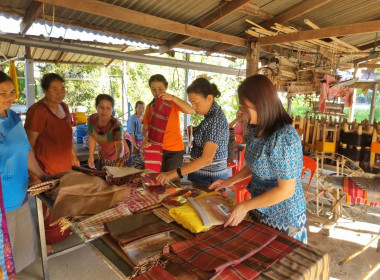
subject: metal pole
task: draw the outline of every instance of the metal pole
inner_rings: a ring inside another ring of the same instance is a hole
[[[375,83],[374,85],[372,97],[370,111],[369,121],[371,125],[374,123],[374,117],[376,105],[376,99],[378,88],[378,83]]]
[[[28,108],[35,103],[35,86],[34,71],[34,67],[33,60],[28,58],[26,59],[25,60],[25,66],[24,64],[25,70],[25,86],[26,102],[27,108]]]
[[[127,120],[125,111],[128,111],[128,120],[130,116],[130,112],[128,104],[129,104],[128,100],[127,85],[127,63],[124,59],[123,64],[123,73],[122,80],[123,84],[122,93],[122,109],[123,119],[123,123],[126,123]]]
[[[190,75],[189,70],[188,68],[185,68],[185,85],[184,100],[187,102],[189,102],[188,97],[186,93],[186,90],[188,86],[189,82]],[[186,129],[190,124],[190,114],[185,114],[184,117],[184,128],[186,131]],[[190,54],[186,53],[186,60],[187,62],[190,61]]]

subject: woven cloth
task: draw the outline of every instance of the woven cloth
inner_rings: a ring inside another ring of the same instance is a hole
[[[78,223],[78,226],[84,233],[88,238],[95,238],[103,235],[107,233],[103,223],[111,221],[127,216],[132,214],[131,213],[126,205],[121,204],[116,207],[109,209],[105,211],[90,217]]]
[[[171,103],[160,98],[156,99],[154,104],[152,116],[150,122],[148,133],[148,141],[153,144],[149,148],[144,148],[145,166],[146,169],[150,169],[157,172],[161,172],[162,154],[162,145],[165,132],[167,124],[171,110]]]
[[[227,267],[217,272],[208,271],[192,265],[191,261],[185,260],[167,249],[164,252],[164,256],[170,261],[165,268],[173,275],[179,278],[186,277],[189,279],[210,279],[231,280],[242,279],[247,280],[257,278],[261,273],[269,268],[274,264],[290,254],[295,249],[301,246],[307,246],[288,236],[262,224],[257,222],[251,223],[244,220],[240,225],[245,226],[242,231],[247,230],[247,227],[262,234],[269,235],[277,235],[274,240],[265,245],[260,251],[256,247],[252,248],[255,253],[239,263]],[[209,260],[205,260],[203,267],[207,264],[216,262],[220,259],[216,256],[220,256],[219,252],[213,257],[210,253]],[[209,231],[198,236],[210,235],[210,239],[215,234],[214,230],[218,228],[221,230],[226,230],[221,227],[217,227]],[[250,245],[244,244],[245,238],[241,239],[238,232],[235,237],[240,246],[242,241],[246,248]],[[283,278],[278,275],[270,279],[294,279],[291,277]],[[193,246],[194,252],[203,253],[203,250]],[[230,243],[230,239],[226,239],[227,243]],[[210,245],[211,248],[216,245]],[[232,227],[226,229],[230,230]]]
[[[166,208],[164,208],[160,207],[162,208],[153,209],[152,212],[158,217],[162,220],[167,223],[170,223],[174,221],[171,216],[170,217],[169,210]]]
[[[157,98],[154,105],[153,110],[152,117],[150,121],[149,129],[148,134],[148,138],[151,143],[158,145],[162,145],[164,135],[169,117],[171,110],[172,105],[171,102],[166,101],[161,98]]]
[[[152,144],[152,145],[146,148],[144,148],[145,168],[148,169],[152,170],[156,172],[160,172],[161,170],[162,156],[162,146],[160,145]]]
[[[133,183],[133,182],[136,178],[140,178],[140,174],[144,171],[139,169],[126,167],[104,166],[103,168],[106,172],[106,180],[108,184],[114,184],[119,186],[124,184]]]
[[[48,181],[35,184],[31,185],[28,189],[27,191],[28,191],[30,195],[34,196],[43,192],[51,189],[57,187],[60,181],[59,179],[55,179],[55,180]]]
[[[161,266],[153,266],[150,270],[143,274],[133,279],[138,280],[176,280],[177,278],[172,275],[168,272],[164,270]]]
[[[351,203],[367,205],[375,207],[380,207],[379,192],[379,190],[373,191],[375,188],[371,188],[368,183],[365,189],[360,187],[362,182],[366,178],[354,178],[344,177],[342,180],[343,189],[346,194],[346,203]],[[373,181],[372,183],[373,185],[377,182]],[[371,179],[366,181],[372,181]],[[371,194],[370,196],[368,192]]]
[[[142,189],[137,190],[134,188],[132,188],[122,203],[126,205],[132,214],[142,209],[158,204],[159,202],[158,198],[153,194],[146,190]]]
[[[72,166],[72,170],[80,171],[88,175],[101,177],[101,178],[105,179],[106,175],[106,171],[104,170],[100,170],[87,168],[79,166]]]
[[[205,271],[218,272],[231,265],[235,265],[240,263],[259,251],[271,242],[277,237],[276,233],[264,227],[259,227],[252,223],[244,221],[237,226],[225,228],[221,226],[216,227],[192,239],[170,245],[170,251],[193,266]]]
[[[269,269],[262,272],[257,279],[258,280],[277,279],[308,280],[328,280],[330,275],[329,266],[329,256],[320,252],[312,247],[305,245],[301,245],[276,263],[272,265]]]

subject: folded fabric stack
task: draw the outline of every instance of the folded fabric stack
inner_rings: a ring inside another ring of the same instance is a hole
[[[95,238],[103,235],[107,233],[107,231],[104,226],[104,223],[118,219],[132,214],[128,208],[125,204],[119,204],[117,207],[109,209],[105,211],[90,217],[82,221],[77,224],[83,233],[89,238]]]
[[[51,189],[56,187],[59,185],[60,179],[56,179],[54,180],[48,181],[35,184],[31,185],[27,190],[31,196],[34,196]]]
[[[123,167],[106,166],[102,168],[106,171],[106,179],[107,183],[117,185],[119,186],[125,184],[131,184],[136,178],[140,178],[140,174],[144,171],[139,169],[134,168],[124,167]]]
[[[93,176],[97,176],[103,179],[107,178],[106,177],[106,171],[104,170],[100,170],[89,168],[84,167],[80,166],[72,166],[72,170],[79,171],[88,175]]]
[[[157,196],[146,190],[142,189],[131,188],[127,195],[122,203],[126,205],[131,212],[132,213],[134,213],[142,209],[153,206],[157,206],[159,205],[159,201],[157,197]]]
[[[216,227],[189,240],[177,242],[164,249],[164,255],[170,262],[165,266],[165,270],[169,275],[165,274],[162,270],[154,267],[144,275],[140,276],[139,280],[144,279],[220,279],[228,280],[243,279],[255,279],[265,270],[300,246],[300,242],[292,238],[259,223],[253,223],[245,221],[235,227],[229,227],[225,228],[221,226]],[[169,278],[159,278],[163,275]]]
[[[105,227],[114,241],[118,243],[133,264],[137,266],[144,264],[144,267],[147,267],[147,263],[151,262],[150,267],[158,262],[162,255],[163,248],[178,241],[171,233],[173,229],[170,225],[161,220],[153,214],[139,213],[112,221],[105,223]]]

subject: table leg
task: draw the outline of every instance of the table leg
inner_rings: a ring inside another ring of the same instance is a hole
[[[48,262],[46,243],[45,231],[44,222],[43,212],[42,205],[42,201],[36,196],[37,215],[38,219],[38,224],[40,241],[41,257],[42,261],[43,279],[48,280],[49,278],[48,265],[47,260]]]

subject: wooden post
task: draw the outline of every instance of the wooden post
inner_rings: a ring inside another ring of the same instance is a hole
[[[370,111],[369,121],[372,126],[374,123],[374,116],[376,105],[376,99],[378,88],[378,84],[377,82],[375,83],[374,84],[372,96]]]
[[[258,73],[259,51],[259,49],[260,47],[258,43],[252,42],[248,42],[247,53],[247,60],[246,77],[248,77],[254,75]]]

